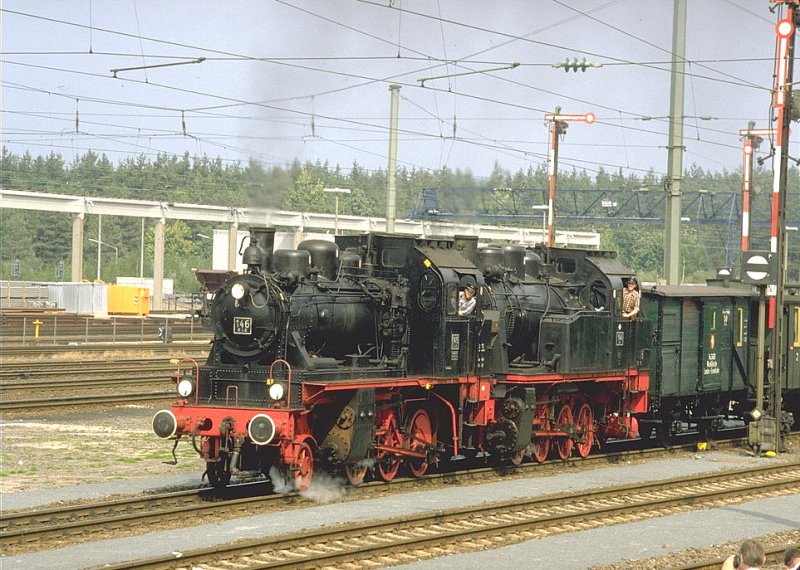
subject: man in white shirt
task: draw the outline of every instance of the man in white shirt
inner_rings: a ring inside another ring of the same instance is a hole
[[[477,290],[475,284],[468,284],[463,291],[459,292],[458,316],[467,316],[472,313],[476,305],[476,298],[475,298]]]

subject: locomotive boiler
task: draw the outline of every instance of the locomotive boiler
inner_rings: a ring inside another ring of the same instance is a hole
[[[213,294],[207,317],[215,336],[204,364],[186,362],[176,378],[179,401],[154,415],[153,428],[159,437],[190,441],[206,462],[206,473],[213,485],[226,485],[233,473],[245,471],[276,472],[300,489],[308,488],[316,468],[343,473],[351,483],[359,483],[367,474],[389,481],[404,468],[419,477],[437,460],[484,451],[495,461],[545,460],[551,451],[558,457],[584,456],[608,437],[638,437],[637,415],[647,410],[649,321],[631,322],[621,318],[620,291],[633,274],[609,252],[511,246],[479,248],[476,237],[431,238],[379,233],[336,237],[336,243],[314,240],[301,243],[296,250],[273,250],[274,229],[253,228],[243,258],[248,270],[225,281]],[[467,316],[457,312],[459,290],[469,284],[477,288],[477,308]]]

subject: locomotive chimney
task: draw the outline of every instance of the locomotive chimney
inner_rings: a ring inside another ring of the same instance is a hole
[[[252,272],[255,269],[260,269],[263,258],[262,251],[258,245],[258,239],[251,230],[248,248],[247,247],[244,251],[242,258],[242,262],[247,266],[248,270]]]

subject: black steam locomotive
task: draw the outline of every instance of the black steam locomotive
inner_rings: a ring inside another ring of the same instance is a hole
[[[277,470],[300,490],[307,488],[317,468],[344,473],[352,484],[360,483],[368,472],[391,481],[403,466],[419,477],[438,459],[486,452],[497,461],[545,460],[551,453],[564,460],[574,453],[584,457],[606,438],[638,438],[637,416],[647,413],[652,326],[648,319],[631,321],[621,318],[621,290],[634,275],[610,252],[511,245],[478,248],[477,237],[427,238],[379,233],[302,242],[296,250],[274,250],[274,229],[254,228],[243,257],[247,272],[227,279],[214,293],[207,314],[215,335],[207,362],[187,367],[176,378],[179,401],[153,418],[154,432],[162,438],[189,439],[206,462],[210,483],[225,486],[234,472]],[[477,307],[468,315],[458,314],[459,292],[468,285],[477,289]]]

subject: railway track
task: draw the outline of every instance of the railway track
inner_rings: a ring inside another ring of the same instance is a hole
[[[196,489],[41,509],[31,511],[5,512],[0,520],[0,546],[5,553],[53,548],[63,544],[89,540],[111,528],[124,528],[127,535],[137,532],[144,533],[155,527],[166,528],[170,523],[183,524],[189,519],[200,525],[205,515],[211,521],[306,506],[306,503],[295,493],[284,495],[264,495],[269,489],[265,482],[233,486],[220,492],[209,489]],[[679,450],[692,450],[692,446],[686,445],[666,450],[662,448],[592,455],[585,459],[571,459],[566,462],[560,460],[519,466],[473,468],[449,473],[430,473],[421,479],[411,478],[396,479],[390,484],[376,481],[343,490],[340,500],[357,500],[383,495],[387,492],[397,493],[432,486],[450,486],[454,484],[476,484],[507,477],[518,478],[563,472],[565,468],[590,468],[639,459],[651,460],[665,457]],[[719,447],[740,445],[740,439],[715,443]]]
[[[665,516],[705,508],[719,507],[751,500],[796,493],[800,480],[800,462],[738,471],[706,474],[665,481],[637,483],[590,491],[520,499],[319,528],[286,535],[271,536],[183,553],[177,561],[174,555],[104,566],[108,569],[130,569],[218,568],[228,567],[269,569],[288,568],[295,569],[328,567],[373,568],[377,565],[392,565],[469,551],[476,551],[558,534]]]
[[[207,353],[209,344],[208,340],[201,341],[164,343],[158,342],[145,343],[141,342],[119,343],[109,343],[105,342],[85,344],[59,345],[46,344],[19,346],[8,346],[0,343],[0,357],[5,365],[14,365],[12,359],[16,357],[37,358],[67,353],[72,354],[87,354],[125,352],[143,352],[163,354],[198,354],[202,352]],[[31,363],[30,359],[25,361]]]
[[[175,390],[143,393],[129,393],[102,395],[84,396],[55,397],[43,399],[5,400],[0,404],[0,411],[14,411],[45,408],[52,408],[107,404],[121,404],[133,402],[156,401],[175,399]]]
[[[23,390],[28,392],[45,391],[49,392],[87,387],[109,389],[113,389],[117,387],[134,385],[139,386],[154,384],[164,384],[169,381],[169,369],[158,369],[154,368],[153,371],[160,371],[165,374],[135,375],[127,375],[123,377],[62,380],[52,382],[44,380],[27,382],[8,382],[0,384],[0,395],[13,391]]]
[[[52,360],[33,362],[7,362],[0,374],[0,385],[11,385],[17,380],[27,380],[37,378],[43,378],[52,381],[65,376],[81,376],[133,370],[142,371],[165,372],[176,369],[176,365],[168,361],[163,357],[137,357],[133,358],[123,358],[67,360]]]
[[[117,403],[134,400],[139,401],[163,400],[175,395],[169,380],[179,366],[161,357],[139,357],[133,358],[98,359],[88,360],[30,361],[15,363],[8,363],[0,373],[0,410],[7,411],[85,405]],[[149,390],[145,393],[130,393],[122,390],[133,386]],[[81,389],[89,389],[89,395],[78,395]],[[23,399],[10,399],[16,396]],[[164,390],[155,391],[159,387]]]

